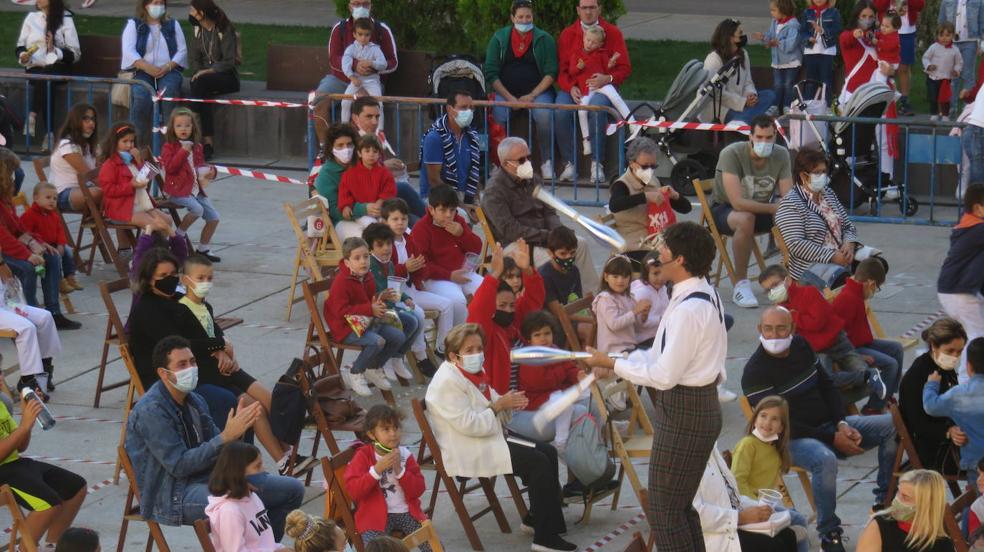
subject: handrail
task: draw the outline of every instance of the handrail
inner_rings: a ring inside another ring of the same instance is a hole
[[[542,103],[532,102],[492,101],[476,99],[472,103],[477,107],[507,107],[513,109],[551,109],[559,111],[576,111],[603,112],[617,119],[621,119],[619,112],[610,106],[605,106],[570,104]],[[397,96],[373,96],[373,99],[383,103],[427,105],[446,105],[446,98],[440,98]],[[346,94],[324,94],[315,96],[314,101],[309,104],[311,109],[315,108],[322,102],[326,100],[338,101],[347,100],[355,100],[358,96]]]

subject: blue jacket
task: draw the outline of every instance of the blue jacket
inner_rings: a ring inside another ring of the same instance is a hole
[[[164,384],[158,381],[139,400],[129,415],[125,447],[133,466],[140,495],[140,512],[142,516],[166,525],[181,525],[184,493],[189,483],[205,483],[215,463],[222,443],[219,430],[214,423],[204,400],[194,392],[187,395],[186,404],[199,434],[200,445],[193,448],[187,447],[180,415],[180,407],[170,394]]]
[[[964,294],[975,295],[979,293],[984,293],[984,222],[980,222],[967,227],[963,223],[967,220],[973,220],[972,216],[965,213],[961,220],[961,224],[951,232],[950,241],[950,246],[940,271],[937,284],[937,292],[947,294]]]
[[[820,21],[822,32],[822,37],[826,47],[837,47],[839,36],[842,30],[842,21],[839,11],[834,7],[828,7],[821,12]],[[811,48],[813,45],[809,42],[814,33],[812,24],[816,19],[816,11],[810,7],[804,11],[800,24],[800,40],[804,50]]]
[[[975,469],[978,462],[984,455],[984,400],[980,400],[984,393],[984,374],[973,374],[966,384],[957,385],[941,395],[939,393],[940,382],[927,381],[923,390],[923,404],[925,412],[932,416],[947,417],[953,420],[967,435],[968,441],[960,450],[960,469]]]
[[[959,37],[960,40],[979,39],[984,31],[984,0],[967,0],[966,4],[967,14],[967,21],[969,36],[963,36]],[[941,0],[938,22],[942,23],[948,21],[955,24],[958,0]]]
[[[771,56],[771,63],[773,66],[791,63],[802,59],[803,51],[800,47],[800,22],[795,18],[790,20],[782,30],[777,33],[778,21],[773,18],[769,29],[764,36],[766,42],[777,39],[778,43],[777,47],[770,48]]]

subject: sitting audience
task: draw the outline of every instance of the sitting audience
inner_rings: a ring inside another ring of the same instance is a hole
[[[538,271],[543,279],[545,289],[544,308],[553,309],[581,299],[583,294],[580,272],[575,263],[577,250],[579,244],[576,235],[573,230],[564,226],[559,226],[549,231],[546,247],[551,259],[539,266]]]
[[[154,206],[149,191],[149,183],[154,174],[144,169],[144,162],[137,147],[137,129],[128,122],[120,122],[113,125],[103,140],[101,146],[99,159],[100,167],[98,179],[100,187],[103,191],[102,211],[105,218],[114,222],[130,223],[142,228],[149,225],[153,231],[166,232],[174,225],[172,219]]]
[[[87,180],[89,175],[96,167],[96,156],[98,145],[98,115],[94,107],[87,103],[77,103],[71,107],[59,132],[57,145],[51,155],[49,164],[48,181],[56,187],[58,194],[58,208],[63,212],[77,212],[85,209],[85,197],[80,189],[82,185],[88,186],[90,194],[97,205],[101,203],[103,191]]]
[[[79,283],[75,276],[77,272],[73,251],[68,245],[68,238],[57,205],[57,190],[55,186],[46,182],[40,182],[34,186],[33,195],[33,203],[20,217],[20,222],[27,232],[40,238],[43,242],[56,249],[61,261],[62,277],[59,283],[59,292],[65,294],[84,289]]]
[[[636,350],[640,342],[638,332],[648,317],[648,313],[652,305],[648,299],[635,300],[630,291],[632,276],[632,265],[627,256],[617,255],[608,260],[603,269],[600,291],[593,301],[592,308],[597,320],[597,349],[609,353],[620,353]]]
[[[947,510],[945,481],[941,475],[931,470],[917,469],[902,474],[899,480],[898,492],[890,506],[875,513],[859,537],[856,552],[954,552],[954,546],[944,525],[944,515]]]
[[[347,124],[333,124],[327,131],[322,154],[324,158],[314,185],[317,194],[326,200],[329,215],[332,224],[338,228],[344,224],[342,214],[338,204],[339,194],[339,187],[344,173],[355,164],[355,160],[353,155],[358,136],[354,128]]]
[[[661,264],[658,251],[653,250],[646,254],[642,261],[642,268],[639,278],[632,281],[630,288],[631,296],[637,305],[643,301],[649,301],[648,313],[637,329],[636,338],[640,341],[639,346],[646,349],[651,347],[663,315],[669,304],[669,298],[667,282],[661,273]]]
[[[377,221],[381,214],[381,205],[384,200],[397,196],[393,175],[380,163],[382,150],[379,140],[373,135],[366,135],[359,138],[356,149],[357,161],[343,173],[338,189],[338,207],[343,220],[335,226],[340,239],[344,240],[349,237],[358,237],[369,224]]]
[[[421,166],[419,186],[421,196],[427,197],[431,190],[443,185],[447,185],[457,192],[461,201],[466,204],[474,204],[477,197],[480,177],[480,144],[478,132],[471,126],[474,116],[473,98],[469,92],[461,90],[454,90],[448,95],[444,114],[437,118],[422,139],[420,156]]]
[[[294,510],[287,515],[286,522],[286,534],[294,540],[294,552],[340,552],[348,549],[345,531],[332,520],[310,515],[300,510]]]

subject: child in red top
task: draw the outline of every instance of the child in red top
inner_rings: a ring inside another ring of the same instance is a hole
[[[171,113],[161,154],[161,163],[165,172],[164,191],[172,202],[184,207],[187,211],[178,228],[184,233],[200,217],[205,219],[197,252],[213,262],[219,262],[220,258],[210,254],[209,244],[219,223],[219,214],[212,204],[205,192],[205,188],[217,174],[214,166],[205,163],[203,147],[201,143],[201,134],[195,113],[186,108],[177,108]]]
[[[421,507],[420,498],[427,486],[414,456],[409,449],[400,445],[402,430],[402,416],[396,409],[386,404],[377,404],[369,410],[365,422],[366,435],[372,443],[358,445],[352,459],[345,469],[344,478],[347,493],[355,504],[355,530],[360,534],[364,544],[375,538],[397,530],[407,535],[416,531],[427,518]],[[419,549],[430,552],[430,546],[425,543]]]
[[[389,359],[394,357],[407,341],[407,337],[400,328],[396,327],[381,294],[377,295],[374,281],[370,271],[370,255],[368,246],[362,238],[352,237],[345,240],[342,245],[343,260],[333,281],[328,296],[324,304],[324,316],[334,340],[363,347],[351,367],[347,383],[360,396],[370,396],[369,382],[382,390],[390,390],[391,386],[387,380],[381,368]]]
[[[596,74],[608,74],[618,61],[619,53],[610,54],[608,50],[603,47],[605,43],[605,32],[602,26],[598,25],[583,30],[583,49],[574,51],[567,68],[570,77],[577,85],[582,92],[581,105],[588,106],[595,93],[606,97],[623,118],[628,117],[630,110],[616,88],[609,82],[592,88],[589,82]],[[588,117],[588,112],[583,110],[578,113],[583,142],[583,154],[587,156],[592,154]]]
[[[34,204],[21,215],[20,220],[25,229],[56,249],[61,258],[63,278],[59,284],[59,292],[66,293],[84,289],[75,279],[76,267],[72,250],[68,247],[64,226],[57,209],[57,199],[58,193],[56,187],[49,183],[43,182],[36,185],[33,191]]]
[[[901,26],[901,17],[896,13],[892,12],[888,12],[882,16],[879,30],[875,35],[874,43],[879,62],[889,64],[893,70],[897,70],[901,61],[901,45],[898,31]],[[887,83],[888,77],[884,75],[881,71],[876,71],[875,76],[877,81]]]
[[[817,353],[825,355],[840,368],[838,372],[832,374],[832,381],[839,387],[852,387],[866,382],[871,392],[871,400],[884,400],[887,395],[887,387],[876,369],[869,367],[864,358],[856,352],[844,331],[844,321],[837,315],[818,289],[809,285],[801,285],[792,280],[782,265],[771,265],[761,273],[758,280],[772,302],[790,311],[794,324],[794,331],[803,337]]]
[[[152,230],[167,234],[172,226],[171,218],[155,208],[148,191],[149,178],[139,177],[144,164],[136,147],[136,128],[127,121],[113,124],[101,145],[100,154],[100,168],[98,178],[99,187],[103,192],[102,210],[105,217],[114,221],[131,223],[141,228],[150,226]]]
[[[380,162],[382,151],[380,143],[376,136],[368,134],[360,137],[357,143],[358,160],[354,165],[343,173],[339,186],[338,197],[338,208],[344,218],[335,227],[341,239],[353,236],[360,236],[365,227],[378,220],[381,215],[381,206],[383,201],[396,196],[396,183],[390,171]]]

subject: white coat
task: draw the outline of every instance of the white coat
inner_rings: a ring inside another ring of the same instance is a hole
[[[733,488],[738,494],[738,485],[716,446],[705,467],[698,491],[694,498],[693,505],[699,515],[705,543],[705,550],[719,552],[741,552],[738,534],[738,511],[732,507],[728,490],[725,483],[725,477],[729,480]],[[744,496],[740,496],[741,508],[759,505],[756,501]]]

